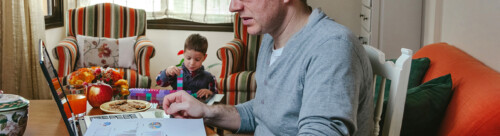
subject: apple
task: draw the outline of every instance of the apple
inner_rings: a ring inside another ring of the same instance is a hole
[[[87,95],[87,99],[90,105],[95,108],[99,108],[100,105],[106,102],[111,101],[113,95],[113,91],[111,86],[107,84],[103,83],[97,83],[93,84],[92,83],[89,87],[88,85],[86,92],[87,92],[86,97]]]

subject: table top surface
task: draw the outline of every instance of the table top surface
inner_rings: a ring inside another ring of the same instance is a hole
[[[64,122],[59,111],[57,106],[54,100],[30,100],[29,108],[28,112],[29,112],[28,124],[24,134],[25,135],[50,136],[69,135]],[[87,115],[99,115],[106,114],[98,108],[93,108],[89,105],[87,105]],[[211,129],[206,126],[206,131],[208,136],[218,135]]]

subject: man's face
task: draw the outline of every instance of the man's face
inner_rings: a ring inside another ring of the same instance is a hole
[[[284,14],[284,5],[283,0],[231,0],[230,11],[239,13],[243,24],[247,26],[248,33],[253,34],[259,34],[272,33],[276,31],[282,25]]]

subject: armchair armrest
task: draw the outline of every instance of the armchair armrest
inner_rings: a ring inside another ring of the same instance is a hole
[[[155,54],[155,49],[153,43],[148,39],[144,36],[141,36],[137,38],[137,41],[135,45],[134,46],[135,59],[137,66],[138,73],[142,75],[149,76],[150,76],[150,60]]]
[[[244,66],[240,65],[244,63],[242,61],[242,57],[244,54],[246,49],[243,43],[240,39],[234,39],[222,47],[217,50],[217,55],[218,59],[222,61],[222,68],[220,77],[223,78],[229,76],[229,75],[240,71],[243,70]]]
[[[53,55],[56,60],[58,60],[58,76],[60,77],[64,77],[74,70],[72,69],[74,69],[78,55],[78,47],[77,42],[75,37],[71,36],[69,36],[64,39],[58,43],[56,47],[53,50]]]

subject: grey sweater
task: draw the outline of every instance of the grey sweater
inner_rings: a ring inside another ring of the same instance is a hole
[[[237,133],[253,132],[257,135],[357,135],[371,135],[374,127],[373,114],[373,92],[369,92],[372,82],[372,73],[371,66],[363,48],[348,29],[329,18],[319,9],[315,9],[309,17],[308,24],[290,38],[285,46],[281,56],[270,66],[269,62],[274,44],[272,37],[268,33],[264,36],[258,56],[256,73],[257,89],[255,99],[236,106],[241,118],[241,125]]]

